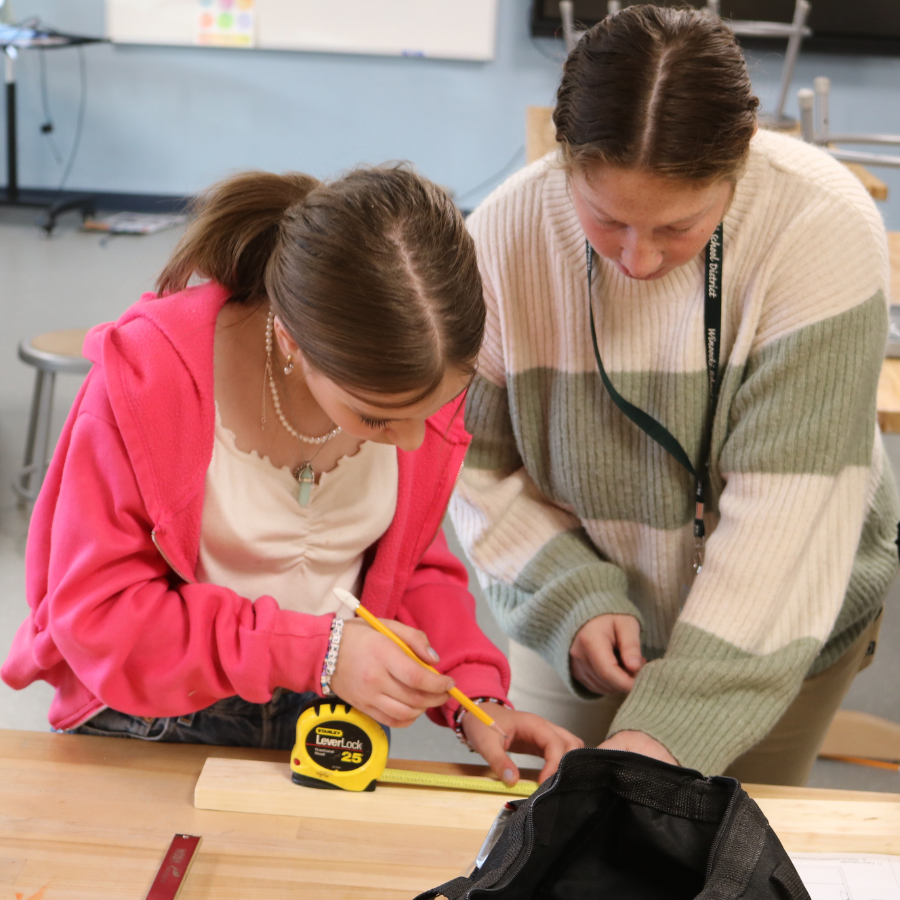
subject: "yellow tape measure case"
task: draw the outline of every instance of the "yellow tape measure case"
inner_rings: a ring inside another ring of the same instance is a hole
[[[383,728],[373,719],[340,700],[319,699],[313,702],[299,716],[296,728],[296,742],[291,755],[292,780],[297,784],[317,788],[357,791],[372,791],[385,768],[389,752],[389,739]]]

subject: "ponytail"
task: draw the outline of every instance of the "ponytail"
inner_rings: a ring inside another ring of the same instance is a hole
[[[328,184],[297,172],[280,175],[258,172],[239,174],[217,184],[200,196],[194,206],[195,217],[157,281],[160,296],[183,290],[195,274],[226,287],[235,303],[269,302],[309,365],[347,390],[407,395],[403,403],[416,402],[434,392],[448,370],[472,374],[483,336],[485,309],[474,244],[460,212],[445,192],[404,165],[359,168]]]
[[[157,291],[161,296],[184,290],[194,273],[227,287],[234,302],[245,303],[265,295],[265,270],[277,242],[280,226],[288,209],[303,203],[308,195],[319,183],[315,178],[299,173],[279,175],[258,171],[251,171],[234,176],[214,185],[198,197],[192,204],[193,219],[157,281]]]

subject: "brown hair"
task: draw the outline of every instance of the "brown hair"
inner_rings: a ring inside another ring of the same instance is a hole
[[[383,394],[415,394],[405,402],[426,397],[436,389],[449,369],[472,373],[483,336],[485,309],[474,246],[461,215],[445,192],[403,165],[361,168],[330,184],[299,174],[244,173],[215,185],[196,202],[196,216],[158,281],[160,295],[182,290],[195,273],[228,287],[235,302],[257,302],[267,298],[310,365],[346,389]]]
[[[579,169],[597,162],[632,168],[643,168],[664,176],[702,180],[736,178],[747,157],[759,103],[752,90],[743,57],[732,32],[717,19],[697,10],[635,5],[607,17],[588,30],[567,58],[554,112],[557,140],[561,143],[566,167]]]

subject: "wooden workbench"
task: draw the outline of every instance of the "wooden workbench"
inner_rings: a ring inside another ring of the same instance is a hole
[[[143,900],[172,837],[177,832],[201,835],[204,841],[179,900],[299,898],[314,900],[401,900],[461,873],[471,865],[495,812],[484,805],[484,795],[475,795],[465,822],[447,823],[436,800],[434,822],[417,826],[199,810],[191,803],[195,783],[207,755],[284,761],[285,753],[166,744],[21,731],[0,731],[0,900]],[[857,851],[900,853],[900,795],[779,788],[750,788],[789,850]],[[402,766],[472,772],[478,767],[402,762]]]

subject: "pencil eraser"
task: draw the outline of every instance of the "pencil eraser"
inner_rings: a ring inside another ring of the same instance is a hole
[[[202,840],[199,836],[177,834],[173,839],[158,871],[155,879],[145,900],[175,900],[179,895]]]
[[[360,606],[360,602],[352,593],[340,588],[334,588],[333,593],[341,603],[347,606],[352,610],[356,610]]]

